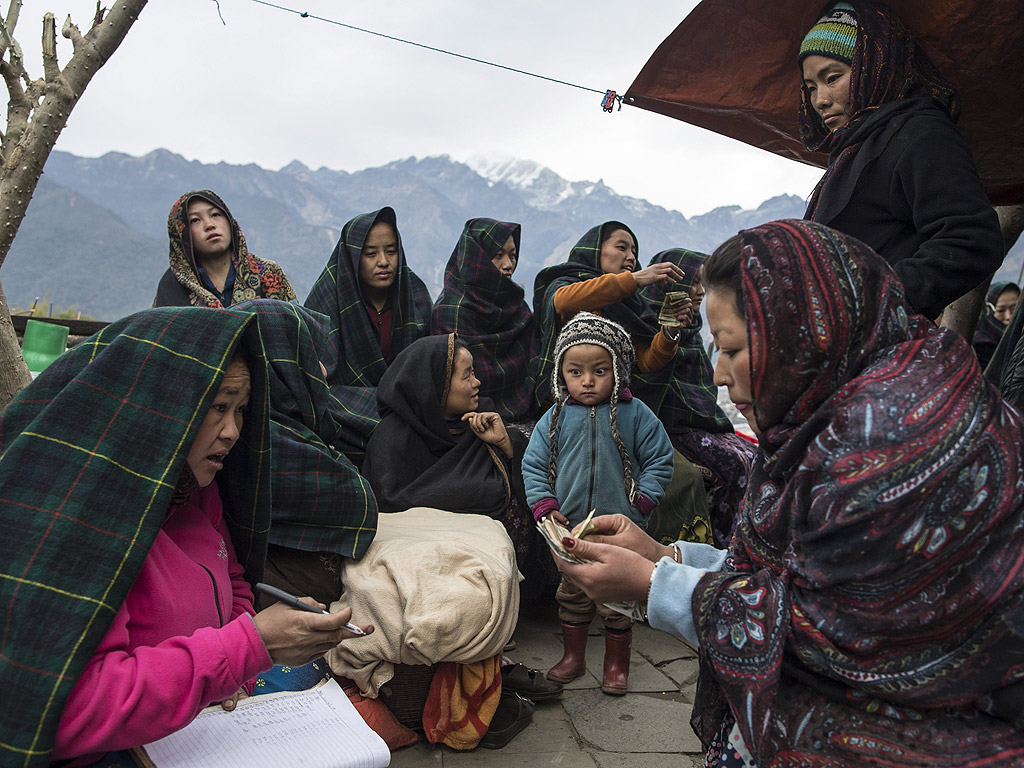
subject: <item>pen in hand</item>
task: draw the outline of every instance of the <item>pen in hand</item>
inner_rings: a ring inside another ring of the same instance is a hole
[[[297,597],[289,593],[275,587],[262,583],[257,583],[255,587],[257,591],[259,591],[293,608],[320,614],[328,614],[329,612],[304,602]],[[364,636],[366,633],[359,627],[351,623],[346,623],[343,627],[347,630],[358,636]]]

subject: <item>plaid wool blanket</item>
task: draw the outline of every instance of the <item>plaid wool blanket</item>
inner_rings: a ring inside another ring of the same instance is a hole
[[[0,414],[0,604],[3,608],[0,647],[0,764],[7,766],[46,766],[65,700],[132,585],[166,514],[189,449],[214,397],[233,351],[241,345],[251,371],[252,393],[238,447],[229,454],[217,479],[234,548],[250,582],[261,577],[270,519],[269,450],[265,371],[259,334],[251,316],[237,311],[190,307],[147,310],[115,322],[54,362]]]
[[[537,343],[533,314],[525,301],[523,288],[498,270],[491,261],[511,236],[519,254],[521,225],[484,218],[477,218],[467,221],[458,243],[447,264],[442,291],[434,305],[431,317],[431,334],[455,333],[474,356],[474,374],[481,380],[480,394],[492,400],[498,413],[506,420],[522,420],[529,417],[532,407],[533,382],[529,375],[529,364],[536,351]]]

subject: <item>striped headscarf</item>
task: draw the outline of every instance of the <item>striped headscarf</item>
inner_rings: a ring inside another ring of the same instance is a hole
[[[0,600],[4,613],[0,642],[0,764],[46,767],[65,700],[130,590],[166,515],[190,448],[211,405],[234,352],[240,348],[249,366],[252,390],[239,441],[216,476],[233,545],[250,583],[261,578],[270,521],[270,454],[266,397],[266,374],[258,328],[250,315],[233,309],[183,308],[151,309],[119,320],[61,356],[0,413]]]
[[[889,761],[907,766],[1017,765],[1024,750],[1024,735],[1011,725],[1022,714],[1024,669],[1024,511],[1022,420],[986,383],[966,340],[911,313],[900,280],[881,258],[859,241],[808,221],[778,221],[740,233],[742,297],[749,340],[751,394],[762,439],[725,571],[702,576],[692,599],[702,654],[759,765],[785,751],[789,759],[857,766]],[[695,711],[706,717],[713,690],[704,679]]]
[[[529,364],[535,353],[537,344],[533,314],[525,301],[523,287],[496,269],[492,260],[511,236],[518,255],[520,248],[520,225],[486,218],[476,218],[467,221],[458,243],[447,264],[442,291],[434,305],[431,317],[431,334],[455,333],[474,356],[475,374],[481,382],[480,394],[493,400],[497,412],[506,420],[520,420],[527,417],[532,407],[533,382],[529,375]]]
[[[424,282],[408,267],[393,208],[387,207],[357,216],[346,224],[336,247],[304,303],[306,307],[329,317],[331,325],[323,361],[328,373],[327,380],[333,394],[346,411],[345,423],[351,427],[341,435],[345,441],[344,451],[357,465],[362,463],[366,442],[379,421],[375,389],[389,364],[405,347],[428,332],[431,303]],[[372,227],[380,221],[394,227],[398,240],[399,256],[397,274],[389,290],[388,303],[393,311],[388,358],[384,357],[378,332],[371,322],[367,313],[359,269],[363,246]]]

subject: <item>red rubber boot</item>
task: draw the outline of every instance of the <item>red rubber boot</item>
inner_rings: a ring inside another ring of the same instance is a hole
[[[546,677],[550,680],[562,683],[567,683],[583,675],[586,671],[585,656],[589,624],[570,624],[562,622],[564,653],[562,659],[546,673]]]
[[[605,636],[605,651],[602,682],[602,691],[607,694],[614,695],[624,695],[627,691],[631,645],[632,630],[621,632],[613,632],[606,629]]]

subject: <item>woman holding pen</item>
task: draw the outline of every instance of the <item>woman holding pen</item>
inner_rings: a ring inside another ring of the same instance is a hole
[[[270,518],[266,373],[256,320],[244,311],[195,308],[148,310],[118,321],[63,356],[0,413],[0,603],[4,607],[0,684],[5,692],[0,705],[0,763],[32,766],[67,760],[71,766],[89,763],[107,752],[146,744],[184,727],[207,705],[218,701],[231,710],[249,682],[275,664],[302,665],[354,634],[344,628],[350,612],[325,615],[296,610],[280,602],[255,614],[250,585],[261,578]]]

